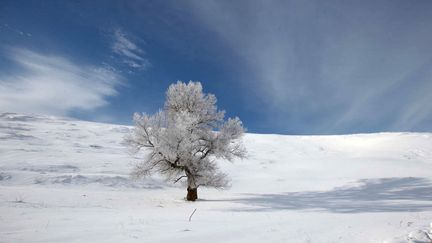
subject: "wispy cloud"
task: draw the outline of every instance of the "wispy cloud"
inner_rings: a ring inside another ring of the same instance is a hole
[[[432,19],[426,10],[409,5],[410,11],[399,5],[386,2],[376,3],[329,3],[321,1],[269,1],[265,3],[258,1],[238,1],[228,4],[224,2],[210,0],[191,2],[192,13],[208,28],[217,34],[218,38],[236,54],[244,69],[242,74],[245,88],[253,90],[257,97],[246,97],[253,108],[265,104],[267,108],[262,114],[271,117],[272,123],[281,128],[285,127],[312,133],[336,133],[348,131],[393,130],[402,130],[421,129],[426,120],[432,120],[432,113],[426,104],[431,101],[432,84],[430,79],[432,60],[428,49],[432,40],[432,35],[426,26],[417,23],[429,23]],[[280,121],[279,125],[272,121]]]
[[[32,36],[31,33],[25,32],[13,27],[8,24],[4,23],[5,24],[0,25],[0,32],[5,31],[9,31],[13,33],[17,34],[21,36],[25,36],[30,37]]]
[[[125,64],[132,68],[137,69],[144,70],[150,67],[151,65],[149,61],[145,56],[145,52],[136,44],[128,37],[122,29],[116,29],[114,32],[114,41],[112,45],[112,51],[117,54],[121,61]]]
[[[64,57],[57,55],[47,55],[23,49],[8,49],[7,55],[17,66],[19,71],[4,76],[0,76],[0,110],[14,112],[37,113],[57,115],[66,115],[76,110],[90,111],[108,104],[107,98],[117,94],[116,88],[122,83],[122,77],[111,70],[101,67],[78,64]]]

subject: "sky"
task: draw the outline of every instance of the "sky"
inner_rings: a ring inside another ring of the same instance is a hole
[[[263,1],[247,0],[218,0],[150,1],[145,0],[115,1],[103,0],[85,1],[77,0],[63,1],[1,0],[0,5],[0,111],[61,116],[93,121],[131,125],[133,112],[154,113],[163,107],[166,88],[177,80],[202,82],[205,92],[215,94],[218,99],[218,108],[226,111],[226,117],[239,117],[249,132],[287,134],[339,134],[381,132],[432,132],[432,0],[372,0],[356,1],[334,0]]]

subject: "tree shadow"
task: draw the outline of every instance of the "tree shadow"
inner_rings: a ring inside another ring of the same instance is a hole
[[[253,207],[249,208],[235,208],[230,210],[239,211],[263,211],[286,210],[301,210],[324,211],[339,213],[356,213],[379,212],[415,212],[432,210],[432,182],[425,178],[405,177],[407,178],[391,178],[369,179],[360,180],[360,186],[356,186],[336,188],[330,191],[320,191],[290,192],[278,194],[246,194],[246,197],[237,199],[229,200],[235,203],[240,203]]]

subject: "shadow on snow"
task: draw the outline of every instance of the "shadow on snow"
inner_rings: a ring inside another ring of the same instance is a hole
[[[421,178],[408,177],[406,178],[392,178],[370,179],[359,180],[361,186],[356,186],[336,188],[330,191],[318,191],[292,192],[277,194],[246,194],[244,198],[234,199],[230,201],[247,205],[253,207],[244,209],[231,209],[237,211],[258,211],[281,210],[302,210],[325,211],[339,213],[356,213],[379,212],[415,212],[432,210],[432,183],[429,179]]]

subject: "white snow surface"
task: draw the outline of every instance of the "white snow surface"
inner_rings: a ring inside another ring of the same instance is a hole
[[[184,184],[167,182],[157,176],[136,181],[130,179],[129,174],[140,155],[131,155],[121,141],[131,127],[36,115],[0,113],[0,242],[208,242],[383,242],[432,242],[432,133],[387,133],[323,136],[301,136],[246,134],[244,141],[249,158],[233,162],[221,161],[221,169],[230,175],[232,187],[225,190],[199,188],[199,201],[185,202],[186,189]]]

